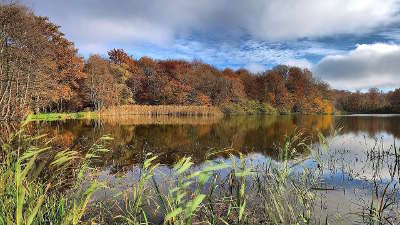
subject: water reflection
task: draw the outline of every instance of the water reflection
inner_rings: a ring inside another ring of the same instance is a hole
[[[396,138],[400,138],[400,116],[387,117],[343,116],[289,115],[285,116],[279,116],[215,118],[195,118],[185,117],[181,118],[167,117],[125,117],[121,118],[107,117],[100,120],[76,120],[45,122],[38,122],[31,125],[40,133],[48,133],[56,138],[55,143],[68,148],[79,149],[84,146],[88,146],[103,135],[107,134],[113,136],[114,140],[111,144],[112,151],[105,158],[104,165],[112,165],[116,170],[141,161],[145,152],[152,152],[159,155],[162,164],[171,165],[183,156],[191,156],[196,163],[201,163],[211,149],[218,149],[231,148],[236,151],[246,154],[253,153],[259,153],[268,158],[277,159],[279,155],[274,145],[282,143],[286,134],[291,133],[296,129],[302,130],[306,135],[311,137],[312,141],[317,141],[317,132],[321,131],[324,135],[329,136],[332,127],[342,127],[343,138],[339,140],[345,142],[350,134],[356,137],[368,136],[369,138],[384,134]]]
[[[54,142],[61,147],[81,150],[90,145],[104,135],[110,135],[115,139],[110,144],[111,151],[107,153],[99,166],[100,170],[99,179],[108,183],[110,187],[94,197],[98,200],[104,201],[122,190],[126,189],[137,180],[137,169],[134,165],[143,161],[146,152],[151,152],[160,156],[159,161],[163,164],[157,174],[168,174],[173,163],[183,156],[190,156],[196,164],[195,167],[200,167],[210,151],[230,148],[234,151],[244,153],[246,162],[254,166],[263,165],[268,162],[278,164],[279,153],[274,146],[283,142],[285,135],[292,133],[296,129],[303,131],[316,144],[318,140],[317,135],[320,131],[327,137],[330,144],[329,154],[324,159],[327,165],[324,175],[324,183],[333,190],[316,192],[326,201],[321,201],[320,212],[316,211],[316,216],[324,219],[320,222],[325,224],[325,217],[334,218],[340,214],[344,223],[358,219],[355,213],[362,211],[364,206],[369,204],[374,190],[382,190],[375,186],[385,186],[394,170],[399,168],[395,157],[390,152],[394,142],[399,143],[400,135],[400,115],[384,116],[328,116],[306,115],[287,115],[279,116],[215,118],[169,117],[107,117],[100,120],[75,120],[31,123],[31,129],[39,133],[46,133],[55,138]],[[302,172],[304,166],[315,167],[316,161],[309,159],[298,165],[295,171]],[[218,159],[229,163],[228,154],[213,155]],[[335,136],[331,136],[331,128],[342,127],[341,132]],[[400,193],[393,187],[393,199],[398,199]],[[302,159],[307,159],[309,152],[305,151],[301,153]]]

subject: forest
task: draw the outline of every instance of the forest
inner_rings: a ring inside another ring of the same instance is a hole
[[[198,60],[188,61],[176,59],[159,60],[148,57],[135,58],[122,49],[111,49],[108,53],[108,57],[94,54],[86,59],[79,55],[74,43],[66,38],[59,26],[53,23],[46,17],[37,16],[27,7],[17,4],[0,4],[0,120],[15,120],[32,113],[53,112],[68,112],[100,110],[115,106],[135,104],[140,105],[194,105],[223,106],[239,104],[266,104],[281,113],[289,113],[293,112],[330,114],[343,112],[358,113],[400,113],[400,88],[386,93],[373,87],[367,92],[353,92],[333,89],[325,82],[317,78],[310,70],[284,65],[280,65],[261,73],[254,74],[245,69],[235,70],[228,68],[222,70]]]

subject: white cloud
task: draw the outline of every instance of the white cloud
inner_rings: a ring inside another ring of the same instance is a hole
[[[291,60],[286,61],[288,62],[282,63],[290,66],[294,66],[302,68],[306,68],[311,69],[312,67],[312,63],[305,59],[289,59]]]
[[[319,37],[337,34],[349,34],[369,32],[378,26],[389,24],[397,20],[396,14],[399,9],[399,0],[298,0],[291,0],[285,1],[277,0],[273,0],[266,3],[260,17],[253,23],[252,32],[261,38],[274,39],[287,39],[307,37]]]
[[[163,59],[168,58],[179,58],[189,60],[196,58],[221,68],[230,65],[233,69],[237,69],[240,67],[244,67],[254,72],[259,72],[262,70],[268,69],[277,64],[283,64],[302,67],[305,68],[311,68],[311,64],[308,60],[304,59],[304,54],[299,54],[297,50],[285,49],[284,50],[280,44],[270,44],[251,40],[247,41],[243,41],[237,44],[220,43],[216,44],[212,44],[195,41],[191,41],[180,39],[171,47],[159,48],[156,55],[152,55],[150,56]],[[141,54],[144,55],[148,53],[148,52],[145,48]]]
[[[257,73],[262,72],[266,70],[266,67],[264,65],[256,63],[250,63],[246,65],[245,68],[251,72],[253,73]]]
[[[209,37],[213,36],[227,38],[241,37],[245,34],[257,39],[270,41],[320,37],[328,35],[362,33],[368,32],[377,27],[387,25],[398,21],[396,14],[399,10],[399,0],[283,0],[251,0],[247,1],[237,0],[206,0],[198,1],[176,0],[165,1],[151,0],[143,1],[139,0],[101,1],[90,0],[82,1],[75,0],[67,1],[41,0],[42,1],[23,0],[40,14],[48,16],[57,23],[61,25],[63,30],[75,41],[88,44],[101,40],[105,42],[127,42],[131,44],[138,41],[145,41],[160,45],[169,44],[178,37],[184,35],[198,34]]]
[[[105,54],[109,49],[105,48],[107,47],[100,43],[88,43],[90,44],[85,44],[80,46],[80,50],[79,48],[80,53],[89,55],[90,54]]]
[[[313,72],[318,76],[327,81],[335,88],[340,89],[361,90],[376,87],[384,89],[391,89],[400,86],[400,45],[380,43],[374,44],[365,44],[359,45],[353,50],[346,54],[325,56],[315,67]]]

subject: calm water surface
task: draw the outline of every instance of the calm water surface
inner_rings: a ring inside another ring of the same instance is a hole
[[[325,158],[328,166],[326,170],[325,185],[335,190],[320,191],[326,201],[319,207],[331,216],[338,215],[345,220],[354,216],[351,212],[359,211],[371,198],[371,191],[374,187],[374,180],[381,182],[389,181],[393,173],[394,163],[391,157],[375,159],[377,154],[389,154],[393,151],[394,143],[400,144],[400,115],[360,115],[338,116],[292,115],[290,116],[245,116],[226,118],[186,118],[130,116],[121,118],[107,117],[100,120],[74,120],[50,122],[35,122],[38,132],[45,132],[55,136],[55,142],[64,147],[74,148],[78,149],[93,143],[100,137],[104,135],[109,135],[114,138],[110,145],[111,150],[98,165],[101,171],[100,178],[111,183],[112,188],[98,195],[97,198],[106,198],[118,190],[122,190],[135,181],[135,165],[143,161],[144,153],[151,152],[160,156],[159,160],[163,165],[159,170],[164,172],[168,171],[172,164],[184,156],[191,156],[197,167],[201,165],[210,153],[217,150],[228,149],[236,155],[240,152],[244,154],[247,162],[255,166],[267,163],[279,163],[279,153],[275,146],[282,143],[286,135],[298,131],[304,132],[318,149],[318,132],[322,132],[327,138],[330,144],[329,153]],[[309,159],[310,151],[301,151],[297,158],[302,159],[298,166],[300,171],[303,167],[315,166],[315,161]],[[212,155],[211,159],[229,161],[228,154]],[[332,136],[332,129],[341,127],[340,131],[336,136]]]

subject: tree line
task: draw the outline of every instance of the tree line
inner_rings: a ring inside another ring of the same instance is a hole
[[[332,90],[327,83],[315,78],[310,70],[281,65],[261,73],[254,74],[245,69],[233,70],[229,68],[221,70],[198,60],[189,61],[181,60],[155,60],[149,57],[134,58],[121,49],[110,49],[107,58],[99,55],[92,55],[86,60],[78,54],[73,42],[66,39],[59,26],[49,21],[47,17],[36,16],[29,8],[18,4],[0,4],[0,120],[20,118],[29,113],[78,111],[85,110],[98,110],[114,106],[132,104],[167,105],[208,105],[219,106],[250,101],[266,103],[276,108],[279,112],[324,113],[331,113],[337,110],[349,112],[400,112],[400,88],[387,94],[373,88],[367,93]]]

